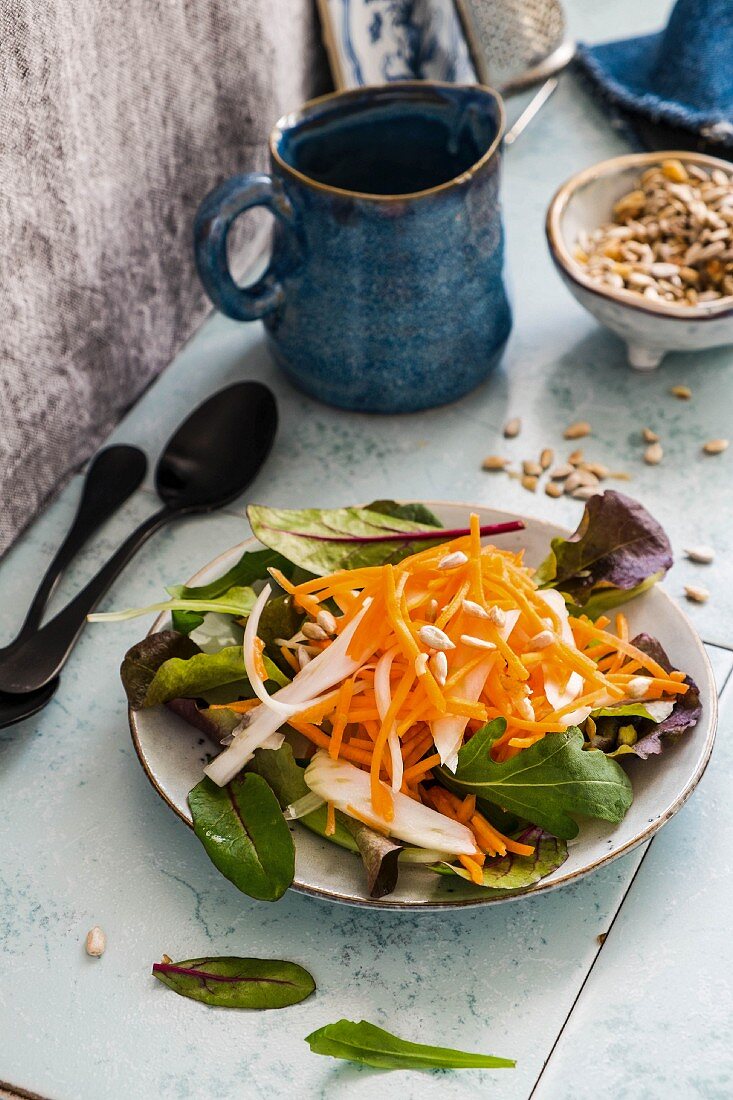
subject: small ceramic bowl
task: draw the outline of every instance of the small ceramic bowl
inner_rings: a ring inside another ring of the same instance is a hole
[[[546,229],[550,252],[564,282],[579,302],[605,326],[618,335],[627,345],[629,363],[634,369],[647,371],[656,368],[667,351],[694,351],[733,343],[733,296],[693,306],[678,306],[650,301],[633,292],[604,286],[591,279],[573,256],[579,233],[592,231],[610,220],[614,203],[626,193],[633,190],[641,174],[650,167],[672,158],[709,169],[718,167],[731,174],[731,163],[714,157],[681,151],[623,155],[601,162],[571,177],[556,193],[548,209]]]

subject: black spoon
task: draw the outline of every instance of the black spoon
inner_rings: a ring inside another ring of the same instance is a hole
[[[139,448],[126,445],[114,445],[98,453],[88,467],[77,511],[71,527],[41,581],[18,634],[10,644],[0,649],[0,661],[13,652],[38,629],[48,602],[61,576],[75,556],[91,536],[129,497],[142,482],[147,468],[147,458]],[[53,695],[58,684],[57,679],[30,695],[0,695],[0,728],[14,723],[40,709]]]
[[[63,667],[90,613],[134,554],[154,532],[174,518],[212,511],[236,499],[247,487],[261,468],[273,444],[277,426],[277,410],[274,397],[268,387],[256,382],[245,382],[232,385],[211,397],[189,416],[169,441],[156,469],[156,488],[165,506],[146,520],[128,538],[113,557],[66,607],[43,627],[5,657],[0,656],[0,691],[20,695],[33,694],[27,701],[32,714],[44,704],[37,699],[39,689],[47,689]]]

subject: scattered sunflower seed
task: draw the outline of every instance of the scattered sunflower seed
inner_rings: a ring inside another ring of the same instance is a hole
[[[477,603],[468,599],[464,599],[462,603],[462,610],[470,616],[482,619],[489,619],[489,614],[484,607]]]
[[[506,625],[506,616],[504,610],[495,605],[488,609],[489,620],[496,626],[501,629]]]
[[[467,555],[462,551],[456,551],[447,555],[440,560],[437,567],[442,570],[455,568],[467,563],[468,559]]]
[[[545,485],[545,493],[552,498],[558,498],[562,496],[564,492],[564,487],[557,481],[548,481]]]
[[[702,545],[696,547],[692,547],[684,550],[685,555],[690,561],[701,564],[710,564],[714,559],[714,550],[710,547]]]
[[[419,677],[424,675],[427,670],[429,663],[429,655],[425,652],[419,652],[414,660],[414,664],[415,674]]]
[[[543,470],[547,470],[552,464],[554,460],[554,451],[550,448],[544,448],[540,455],[540,465]]]
[[[675,385],[670,388],[670,394],[681,400],[689,400],[692,396],[692,392],[689,387],[682,385]]]
[[[426,624],[421,627],[418,632],[418,637],[423,644],[433,649],[441,651],[447,651],[455,648],[455,643],[439,628],[431,624]]]
[[[519,417],[515,417],[506,422],[503,432],[505,438],[514,438],[519,435],[521,428],[521,420]]]
[[[509,460],[503,458],[497,455],[490,455],[485,458],[482,463],[482,469],[489,471],[501,471],[505,469]]]
[[[439,650],[431,656],[428,663],[430,670],[439,686],[444,686],[446,682],[448,670],[447,658],[445,652]]]
[[[469,647],[484,650],[494,650],[497,648],[494,642],[470,635],[464,634],[460,636],[461,643]]]
[[[102,956],[106,948],[106,935],[100,926],[94,926],[87,934],[85,944],[86,951],[89,956],[97,958]]]
[[[336,619],[330,611],[326,609],[322,609],[316,616],[316,623],[329,635],[335,634],[337,629]]]
[[[541,465],[533,460],[524,460],[522,466],[524,474],[533,477],[539,477],[542,473],[543,469]]]
[[[583,457],[584,457],[582,449],[575,449],[568,457],[567,462],[573,466],[575,466],[583,462]]]
[[[552,480],[563,480],[572,474],[574,470],[574,466],[569,463],[564,463],[555,467],[551,470],[549,475]]]
[[[646,443],[656,443],[660,441],[660,436],[650,428],[644,427],[642,431],[642,435],[643,439]]]
[[[610,473],[609,468],[600,463],[590,462],[592,463],[584,463],[581,468],[593,475],[600,481],[607,479]]]
[[[686,585],[684,589],[687,599],[692,602],[703,603],[707,601],[709,597],[709,593],[708,590],[700,586]]]
[[[657,465],[662,461],[663,455],[663,450],[659,442],[648,445],[644,452],[644,461],[649,465]]]
[[[538,477],[524,474],[521,478],[521,483],[524,488],[531,492],[535,492],[538,484]]]
[[[626,687],[626,692],[629,697],[633,699],[641,699],[647,694],[650,682],[648,677],[642,676],[638,676],[632,678],[628,683]]]
[[[427,604],[425,615],[427,619],[432,622],[437,616],[439,605],[437,599],[433,598]]]
[[[591,427],[588,422],[578,421],[568,426],[563,433],[565,439],[572,440],[583,438],[591,434]]]
[[[589,500],[593,496],[601,492],[600,488],[596,486],[581,485],[572,492],[573,499],[585,501]]]
[[[520,717],[528,721],[535,721],[535,713],[530,699],[525,696],[523,696],[516,700],[516,707]]]
[[[316,622],[305,621],[302,625],[301,630],[304,636],[309,639],[315,641],[323,641],[327,639],[328,635],[324,629]]]
[[[729,440],[725,439],[716,439],[708,441],[704,444],[703,449],[704,453],[711,455],[715,455],[723,453],[729,447]]]
[[[551,630],[548,629],[541,631],[531,638],[528,644],[531,650],[538,650],[546,648],[555,642],[555,636]]]

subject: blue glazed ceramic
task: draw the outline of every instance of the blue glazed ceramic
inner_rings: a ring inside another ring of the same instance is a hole
[[[510,331],[511,315],[503,280],[504,243],[499,202],[499,174],[503,108],[497,95],[485,87],[406,82],[345,92],[317,99],[278,123],[270,139],[271,175],[251,174],[226,181],[207,196],[195,217],[195,243],[198,272],[215,306],[239,321],[263,318],[274,357],[294,383],[309,394],[336,406],[362,411],[409,412],[455,400],[481,382],[498,361]],[[268,207],[275,217],[272,258],[263,279],[248,288],[235,285],[227,263],[226,236],[236,216],[257,204]]]

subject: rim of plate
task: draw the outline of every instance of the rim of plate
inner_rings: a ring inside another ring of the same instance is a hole
[[[315,898],[353,907],[427,912],[506,903],[543,892],[550,892],[593,872],[623,856],[653,837],[685,804],[700,782],[709,762],[716,737],[718,720],[718,700],[712,666],[703,643],[690,619],[665,589],[657,586],[656,590],[666,599],[685,624],[703,662],[712,691],[708,730],[702,756],[693,774],[666,811],[621,847],[572,872],[548,882],[542,879],[528,887],[499,896],[441,900],[431,899],[424,902],[390,901],[389,897],[382,899],[355,898],[347,897],[330,890],[308,885],[294,880],[289,889]],[[140,742],[136,711],[128,706],[128,721],[135,751],[148,780],[159,796],[185,825],[192,830],[192,825],[158,783]],[[533,525],[571,533],[568,529],[554,522],[487,506],[447,500],[417,501],[429,507],[453,507],[496,512],[507,520],[531,521]],[[186,583],[195,584],[201,576],[236,551],[240,552],[252,544],[262,545],[252,536],[220,553],[200,568]],[[145,636],[159,631],[167,619],[167,613],[160,613]]]

